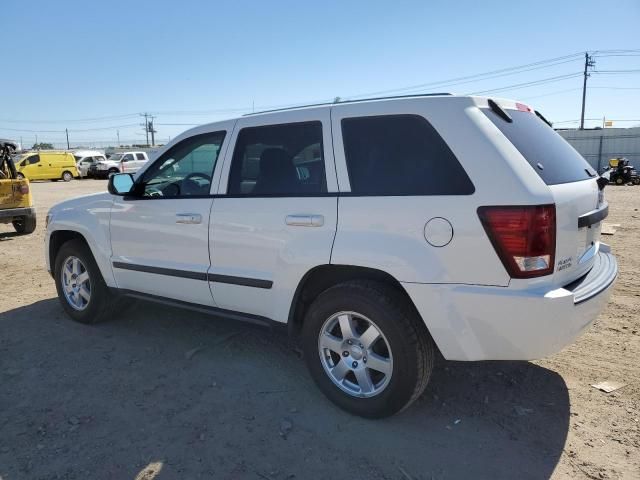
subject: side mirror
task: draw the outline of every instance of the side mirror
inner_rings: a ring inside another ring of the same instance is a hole
[[[130,193],[134,184],[133,176],[129,173],[121,173],[117,174],[114,174],[109,177],[108,184],[108,193],[115,195],[123,196]]]

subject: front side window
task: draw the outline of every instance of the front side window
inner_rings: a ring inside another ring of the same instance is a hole
[[[34,164],[39,163],[40,159],[39,155],[35,155],[28,157],[28,163],[30,164]]]
[[[121,161],[123,162],[127,162],[135,160],[132,154],[127,154],[123,156]]]
[[[322,125],[320,121],[243,128],[238,135],[232,161],[227,194],[244,196],[305,195],[323,193],[327,192],[322,139]]]
[[[384,196],[429,195],[470,195],[476,190],[463,168],[444,140],[425,118],[417,115],[386,115],[378,116],[346,118],[341,121],[345,155],[352,193],[359,195]]]
[[[162,155],[145,173],[141,181],[136,184],[134,192],[146,197],[184,197],[209,195],[213,173],[226,132],[216,132],[197,135],[184,140],[174,146]]]

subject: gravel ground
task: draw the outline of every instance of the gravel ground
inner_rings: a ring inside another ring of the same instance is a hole
[[[572,478],[579,479],[640,478],[640,286],[638,281],[640,225],[640,187],[607,187],[611,210],[608,222],[621,224],[615,236],[605,237],[619,258],[620,274],[611,301],[595,325],[576,343],[550,358],[534,362],[497,362],[465,363],[440,361],[425,394],[407,412],[387,420],[369,421],[348,415],[330,404],[314,386],[298,356],[289,348],[284,334],[140,301],[112,321],[95,327],[70,322],[59,305],[52,279],[45,270],[43,255],[44,218],[49,207],[62,199],[105,189],[105,181],[81,181],[32,184],[40,223],[34,235],[16,237],[9,226],[0,225],[0,467],[0,480],[35,479],[304,479],[336,476],[354,479]],[[604,379],[627,383],[625,387],[608,395],[589,386]]]

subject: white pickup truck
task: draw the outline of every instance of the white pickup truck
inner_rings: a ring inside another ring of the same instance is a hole
[[[600,227],[609,210],[603,194],[607,182],[529,106],[509,100],[462,96],[436,95],[368,100],[267,112],[200,126],[177,137],[135,176],[125,173],[110,176],[108,192],[69,200],[53,207],[47,217],[45,257],[64,309],[74,321],[93,323],[115,316],[116,298],[142,298],[255,323],[284,325],[300,345],[312,376],[324,394],[345,410],[367,417],[381,417],[402,411],[425,390],[438,350],[446,359],[463,361],[535,359],[557,352],[586,330],[606,304],[617,274],[617,261],[600,238]]]
[[[97,162],[89,167],[88,175],[97,178],[106,178],[110,175],[117,173],[135,173],[147,163],[149,159],[146,152],[137,151],[114,153],[106,159]]]

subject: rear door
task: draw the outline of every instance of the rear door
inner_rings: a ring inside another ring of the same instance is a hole
[[[135,165],[136,171],[138,170],[144,166],[147,160],[146,154],[142,152],[138,152],[136,153],[135,154],[135,159],[134,163]]]
[[[295,289],[306,272],[316,265],[329,264],[337,220],[337,187],[333,157],[329,108],[283,112],[268,116],[260,115],[244,117],[237,121],[232,143],[223,171],[219,194],[214,201],[210,222],[211,254],[210,284],[215,302],[221,308],[257,315],[286,322]]]
[[[555,268],[553,283],[557,285],[564,285],[586,273],[592,266],[599,248],[601,225],[601,221],[606,215],[608,208],[603,192],[598,189],[596,172],[576,150],[526,106],[518,104],[519,108],[506,110],[513,121],[509,122],[490,109],[482,110],[523,156],[537,176],[548,186],[553,196],[556,209],[556,247]]]

